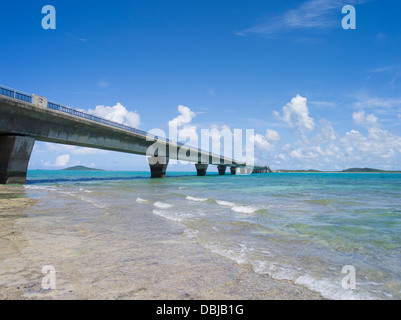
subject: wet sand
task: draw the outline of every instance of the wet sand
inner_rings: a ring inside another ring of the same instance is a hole
[[[287,281],[275,280],[266,275],[256,274],[249,265],[241,265],[209,251],[198,244],[195,239],[188,236],[182,226],[146,212],[137,212],[128,219],[122,219],[125,208],[115,208],[111,211],[96,207],[89,215],[86,211],[80,211],[82,204],[78,200],[60,199],[59,195],[49,194],[38,199],[27,198],[23,187],[10,187],[0,186],[0,299],[131,299],[172,300],[203,299],[207,300],[226,299],[251,300],[280,299],[322,299],[319,294]],[[54,266],[56,273],[56,289],[42,289],[42,268],[46,265]]]

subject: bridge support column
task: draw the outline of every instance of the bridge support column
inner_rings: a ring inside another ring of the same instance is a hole
[[[232,175],[236,175],[237,171],[237,167],[230,167],[230,170]]]
[[[196,168],[198,177],[199,176],[204,176],[206,175],[207,167],[208,169],[208,164],[204,164],[197,163],[195,164]]]
[[[29,161],[35,141],[35,139],[31,137],[21,136],[0,136],[0,184],[26,184],[26,179],[27,169]]]
[[[226,170],[227,166],[225,165],[218,165],[217,168],[220,176],[221,175],[225,175]]]
[[[168,165],[169,159],[168,157],[159,156],[157,157],[149,157],[148,160],[151,172],[151,178],[161,178],[165,177],[166,173],[166,170]]]

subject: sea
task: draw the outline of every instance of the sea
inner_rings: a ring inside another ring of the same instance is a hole
[[[165,179],[150,179],[148,172],[90,171],[52,171],[30,170],[24,188],[27,197],[35,199],[47,199],[39,209],[32,206],[38,220],[43,211],[48,218],[51,212],[71,205],[67,221],[76,225],[98,224],[102,220],[114,234],[124,234],[129,243],[129,222],[120,223],[119,216],[135,221],[135,212],[142,212],[149,216],[160,217],[160,225],[154,226],[156,230],[176,224],[184,230],[184,238],[199,243],[204,249],[241,265],[248,265],[254,273],[267,275],[273,279],[287,281],[319,293],[323,298],[344,300],[353,299],[401,299],[401,174],[375,173],[274,173],[243,175],[220,175],[211,172],[202,178],[191,172],[168,172]],[[102,246],[118,247],[111,238]],[[118,253],[120,261],[124,261],[124,249]],[[114,220],[110,220],[110,214],[98,214],[102,212],[114,213]]]

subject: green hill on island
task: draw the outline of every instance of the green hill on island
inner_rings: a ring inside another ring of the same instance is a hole
[[[90,168],[80,165],[76,166],[75,166],[63,169],[65,171],[105,171],[101,169]]]
[[[341,172],[356,173],[398,173],[401,171],[390,171],[377,169],[367,168],[350,168],[345,170],[344,170]]]

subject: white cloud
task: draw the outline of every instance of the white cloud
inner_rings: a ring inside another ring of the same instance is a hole
[[[43,166],[50,167],[63,167],[67,166],[70,160],[70,156],[69,154],[65,154],[57,157],[54,164],[51,164],[51,163],[47,161],[45,162],[42,160],[41,162]]]
[[[383,129],[378,126],[379,120],[374,114],[368,114],[363,111],[357,111],[352,114],[352,118],[355,123],[364,127],[364,132],[353,129],[348,131],[341,135],[336,132],[329,121],[322,119],[319,121],[319,125],[314,136],[306,138],[304,136],[291,144],[287,143],[281,146],[280,154],[270,159],[270,163],[280,167],[275,168],[305,169],[312,168],[320,170],[340,170],[352,167],[369,167],[383,169],[400,170],[401,146],[401,136],[387,130]],[[285,119],[285,114],[280,118]]]
[[[198,141],[197,126],[190,124],[193,119],[197,115],[191,109],[180,104],[177,108],[179,115],[173,119],[168,122],[169,130],[169,139],[186,143],[186,144],[194,147],[198,147]]]
[[[398,157],[401,152],[401,137],[393,134],[391,132],[376,127],[368,128],[368,133],[366,137],[358,131],[352,130],[345,135],[340,141],[347,151],[349,157],[356,155],[368,161],[372,159],[391,159],[395,160],[398,152]]]
[[[280,136],[278,132],[274,130],[270,129],[267,129],[266,132],[265,136],[267,140],[273,141],[276,142],[280,140]]]
[[[196,114],[189,108],[185,106],[181,105],[178,106],[178,111],[180,114],[180,115],[170,121],[169,122],[169,126],[177,127],[178,128],[190,123],[195,116]]]
[[[296,8],[287,11],[281,14],[276,14],[275,17],[261,24],[252,27],[236,34],[240,35],[253,34],[258,34],[266,36],[293,31],[318,29],[327,28],[333,28],[338,26],[338,18],[341,17],[341,8],[345,5],[354,5],[360,3],[366,2],[366,0],[309,0],[302,3]]]
[[[140,117],[138,113],[129,111],[120,103],[118,103],[112,107],[100,105],[96,106],[95,110],[89,109],[87,112],[96,116],[112,121],[132,127],[138,128],[140,124]]]
[[[383,108],[388,109],[401,106],[401,99],[391,98],[381,98],[377,97],[361,96],[357,96],[358,100],[360,100],[355,103],[355,107],[359,109],[364,108]]]
[[[62,155],[56,158],[55,165],[57,167],[62,167],[68,165],[68,164],[70,160],[70,155],[68,154],[64,155]]]
[[[370,114],[366,115],[364,110],[361,110],[361,111],[353,113],[353,119],[356,124],[362,126],[368,126],[366,127],[377,125],[378,119],[377,117],[372,114]]]
[[[298,131],[301,135],[305,135],[312,131],[315,127],[315,123],[313,119],[309,115],[309,110],[307,104],[307,98],[298,95],[292,99],[288,104],[281,109],[283,114],[281,117],[278,111],[274,111],[274,115],[279,119],[285,123],[292,128],[296,127]]]
[[[259,134],[256,134],[251,137],[250,141],[255,144],[255,146],[259,149],[263,151],[269,151],[269,152],[274,150],[274,145],[273,145],[263,136]]]
[[[250,141],[256,145],[254,146],[260,150],[269,152],[274,151],[275,147],[277,143],[280,139],[280,135],[275,130],[267,129],[265,134],[264,136],[260,134],[256,134],[252,136],[251,137]]]

